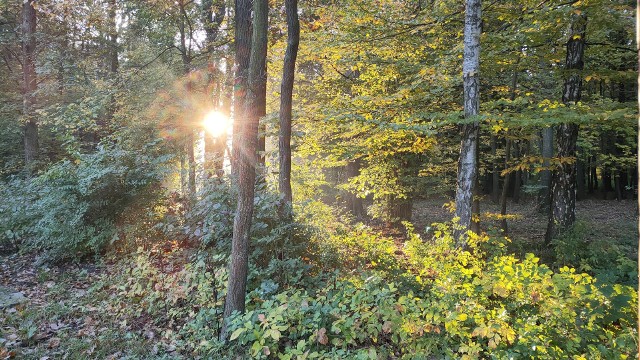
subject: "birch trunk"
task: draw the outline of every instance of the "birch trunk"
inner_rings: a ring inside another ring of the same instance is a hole
[[[477,144],[479,124],[476,120],[472,121],[463,125],[461,146],[458,167],[457,187],[455,203],[456,207],[456,215],[459,219],[459,228],[455,230],[454,235],[457,239],[463,236],[470,227],[472,214],[472,204],[475,182],[477,174]],[[463,71],[464,103],[464,113],[466,119],[472,119],[479,113],[479,78],[478,73],[479,69],[481,6],[481,0],[467,0],[465,12]],[[463,244],[467,241],[463,240]]]

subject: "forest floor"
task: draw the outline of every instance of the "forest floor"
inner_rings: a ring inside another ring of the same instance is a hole
[[[114,301],[121,290],[110,273],[114,272],[114,264],[77,264],[61,266],[36,266],[36,255],[0,254],[0,295],[14,296],[19,292],[27,298],[15,304],[5,304],[0,298],[0,359],[17,358],[49,359],[58,358],[91,358],[120,359],[133,348],[139,351],[141,357],[153,357],[159,353],[172,358],[176,347],[172,340],[172,326],[137,315],[122,316],[122,309],[115,309]],[[614,243],[626,250],[630,258],[637,256],[638,227],[637,203],[631,200],[621,201],[585,200],[577,203],[577,217],[585,239],[596,239],[601,243]],[[512,240],[510,251],[520,255],[530,251],[544,259],[547,247],[543,244],[547,218],[536,211],[532,205],[526,203],[516,204],[509,203],[508,213],[515,215],[509,222],[510,236]],[[432,223],[450,220],[450,213],[443,205],[447,200],[441,198],[416,201],[413,217],[416,229],[423,234]],[[488,202],[481,204],[482,213],[499,213],[499,206]],[[485,221],[483,225],[484,230],[498,231],[499,221]]]
[[[598,200],[589,199],[576,202],[576,220],[583,236],[601,241],[615,243],[628,248],[630,258],[637,259],[638,225],[638,206],[636,200]],[[510,251],[521,256],[530,251],[545,260],[550,261],[549,247],[544,244],[544,239],[548,220],[547,215],[538,211],[533,202],[523,201],[516,203],[509,201],[507,206],[508,222],[508,236],[511,240]],[[450,201],[443,198],[416,201],[414,205],[413,220],[416,230],[424,234],[426,228],[432,224],[448,221],[451,217],[449,210],[442,205]],[[483,231],[502,234],[501,227],[501,221],[495,219],[495,214],[500,214],[500,206],[489,201],[482,201],[480,208],[482,214],[481,227]]]

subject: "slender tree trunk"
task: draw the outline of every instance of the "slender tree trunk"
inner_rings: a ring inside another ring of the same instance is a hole
[[[363,203],[363,199],[358,196],[353,192],[347,191],[346,197],[347,207],[349,211],[354,217],[359,218],[363,217],[365,214]],[[351,177],[352,178],[358,176],[360,172],[362,160],[358,158],[347,162],[345,169],[347,183]]]
[[[258,132],[260,113],[259,105],[266,95],[262,84],[266,76],[265,69],[267,46],[268,8],[268,0],[254,0],[254,26],[253,31],[248,82],[248,91],[245,110],[246,120],[242,122],[239,139],[240,148],[238,166],[238,203],[234,220],[231,256],[227,296],[225,300],[224,319],[227,320],[234,311],[244,312],[245,307],[246,287],[248,270],[249,240],[251,223],[254,206],[255,183],[256,177],[256,166],[258,162],[257,151]],[[220,336],[225,341],[228,335],[226,321]]]
[[[244,110],[247,93],[248,69],[249,70],[252,29],[252,23],[251,16],[253,0],[235,0],[235,69],[234,92],[233,114],[232,149],[231,162],[233,175],[237,176],[238,174],[240,151],[243,146],[240,142],[240,136],[242,125],[245,120]]]
[[[576,200],[582,200],[586,198],[586,194],[585,167],[585,162],[581,160],[577,160],[576,177],[577,185],[577,189]]]
[[[187,187],[186,162],[184,153],[180,153],[180,183],[181,195],[183,198],[187,198],[188,193],[187,195],[186,189]]]
[[[500,174],[498,168],[499,167],[497,155],[497,136],[492,133],[490,141],[491,143],[492,165],[492,183],[491,198],[493,203],[498,203],[499,199],[499,184]]]
[[[33,5],[36,1],[23,1],[22,12],[22,32],[23,40],[22,44],[23,76],[23,115],[25,123],[24,134],[24,156],[26,168],[29,168],[38,155],[39,150],[38,133],[38,127],[34,112],[35,104],[35,92],[37,87],[35,62],[36,58],[36,11]]]
[[[551,186],[552,172],[550,169],[550,160],[553,156],[554,152],[554,128],[550,126],[544,128],[542,131],[542,145],[543,167],[546,169],[541,172],[540,183],[542,187],[539,194],[538,201],[538,211],[547,215],[550,211],[551,205]]]
[[[188,176],[188,186],[190,196],[194,196],[197,190],[196,187],[196,173],[195,150],[195,141],[194,130],[190,128],[188,131],[186,148],[187,146],[188,164],[189,169]]]
[[[287,46],[285,54],[281,87],[279,122],[279,189],[283,204],[285,209],[290,209],[292,201],[291,176],[291,144],[292,116],[292,98],[296,61],[299,43],[300,31],[297,6],[297,0],[285,0],[285,5],[287,21]]]
[[[507,198],[510,179],[511,178],[510,173],[507,173],[504,178],[504,182],[503,186],[500,200],[501,210],[501,226],[505,234],[509,233],[508,232],[508,224],[506,219],[507,203]],[[509,134],[507,134],[507,139],[505,149],[505,160],[504,169],[509,169],[510,155],[512,144],[512,140],[508,138]]]
[[[514,172],[514,179],[513,198],[512,196],[513,203],[518,204],[520,200],[520,196],[522,180],[522,170],[518,170]],[[517,141],[513,144],[514,158],[519,159],[521,155],[521,147],[519,141]]]
[[[472,205],[475,181],[477,174],[477,146],[479,123],[474,120],[470,123],[463,125],[460,155],[458,165],[457,187],[455,204],[456,208],[456,216],[459,220],[459,228],[455,230],[454,235],[459,240],[470,228],[472,213]],[[464,43],[463,70],[464,104],[465,119],[472,118],[478,114],[480,98],[479,93],[479,70],[481,6],[481,0],[467,0],[465,12]],[[462,240],[461,244],[465,244],[467,240]]]
[[[553,174],[552,189],[552,210],[550,214],[545,240],[547,244],[560,233],[571,228],[575,222],[576,180],[576,166],[575,161],[565,161],[575,159],[578,133],[578,124],[564,123],[557,126],[557,132],[558,158],[565,160]],[[565,80],[562,100],[566,105],[580,101],[582,82],[581,75],[575,72],[583,69],[586,26],[586,15],[575,15],[572,23],[570,39],[567,44],[566,69],[575,71]]]
[[[108,11],[109,21],[109,66],[111,74],[116,74],[119,68],[118,49],[118,36],[116,20],[117,12],[117,4],[116,0],[109,0],[109,7]]]

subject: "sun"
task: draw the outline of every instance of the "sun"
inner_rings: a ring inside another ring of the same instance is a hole
[[[227,133],[229,126],[229,119],[223,114],[217,111],[210,111],[205,117],[202,123],[207,132],[209,132],[212,136],[217,137]]]

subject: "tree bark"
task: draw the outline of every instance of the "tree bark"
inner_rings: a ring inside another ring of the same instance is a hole
[[[508,224],[506,219],[507,201],[507,197],[511,174],[507,173],[504,178],[504,182],[503,186],[500,200],[501,210],[501,226],[505,234],[508,234]],[[510,160],[510,153],[512,145],[512,140],[508,138],[509,134],[506,134],[507,137],[505,149],[505,157],[504,170],[508,169]]]
[[[109,18],[108,22],[109,30],[109,66],[111,74],[116,74],[119,68],[118,49],[118,42],[117,44],[118,37],[117,26],[116,22],[117,8],[117,4],[116,0],[109,0],[109,5],[108,14]]]
[[[258,131],[260,114],[259,104],[266,96],[265,89],[262,85],[266,76],[265,69],[267,46],[268,14],[268,0],[254,0],[254,21],[248,78],[248,90],[244,112],[246,116],[246,120],[242,122],[239,135],[238,182],[238,203],[234,220],[231,256],[227,296],[225,300],[224,319],[227,320],[234,311],[244,312],[248,270],[249,240],[251,223],[254,207],[255,184],[256,176]],[[227,339],[227,327],[225,322],[221,335],[222,341]]]
[[[542,149],[541,151],[543,159],[543,167],[546,169],[541,172],[540,183],[542,187],[539,194],[538,201],[538,211],[547,214],[550,212],[551,204],[551,189],[552,171],[549,169],[550,165],[550,160],[553,156],[554,152],[554,128],[550,126],[542,129]]]
[[[575,224],[576,178],[576,165],[575,161],[578,132],[579,128],[577,124],[564,123],[557,126],[556,132],[558,156],[562,161],[558,168],[554,171],[552,181],[552,209],[550,213],[545,240],[547,244],[560,233],[569,229]],[[567,51],[566,58],[566,69],[574,71],[565,79],[562,100],[566,105],[578,102],[581,97],[582,80],[581,75],[575,72],[584,69],[584,55],[586,24],[587,19],[585,15],[574,15],[571,30],[571,35],[566,47]]]
[[[492,171],[491,175],[492,183],[491,198],[493,203],[498,203],[499,199],[499,182],[500,176],[498,168],[497,147],[497,136],[492,133],[490,141],[491,145],[491,153],[493,158],[492,161]]]
[[[24,155],[25,165],[28,169],[38,155],[39,150],[38,133],[38,126],[35,117],[35,92],[37,87],[35,62],[36,58],[36,11],[33,5],[36,2],[35,1],[24,1],[22,8],[22,33],[23,39],[22,46],[23,68],[23,115],[25,123],[24,134]]]
[[[238,174],[240,151],[243,146],[240,142],[240,136],[242,125],[245,120],[244,108],[247,91],[248,72],[250,60],[250,56],[252,29],[251,13],[253,0],[235,0],[235,69],[234,92],[233,114],[232,149],[231,162],[233,175],[237,176]]]
[[[518,204],[520,200],[520,196],[522,181],[522,171],[517,169],[514,173],[514,182],[513,195],[512,199],[513,203]],[[519,141],[515,141],[517,142],[513,143],[514,158],[519,159],[521,155],[521,145]]]
[[[365,213],[363,203],[363,199],[356,194],[355,192],[347,191],[346,197],[347,207],[349,211],[354,217],[359,218],[364,217]],[[359,158],[352,160],[348,161],[345,167],[346,178],[347,182],[352,178],[358,176],[360,172],[362,162],[363,161]]]
[[[283,76],[281,86],[279,124],[279,190],[283,203],[284,209],[290,209],[292,201],[291,176],[291,141],[292,119],[292,98],[296,61],[299,44],[300,29],[299,25],[297,0],[285,0],[285,5],[287,21],[287,46],[285,54],[283,69]]]
[[[455,203],[456,209],[455,215],[459,220],[459,227],[454,231],[454,235],[458,240],[469,230],[472,216],[472,205],[475,183],[477,175],[477,143],[479,126],[478,121],[473,120],[463,126],[460,155],[458,165],[457,187]],[[481,6],[481,0],[467,0],[465,12],[463,71],[464,103],[465,119],[471,119],[478,115],[480,98],[479,93],[479,70]],[[462,239],[461,244],[465,244],[467,239]]]

